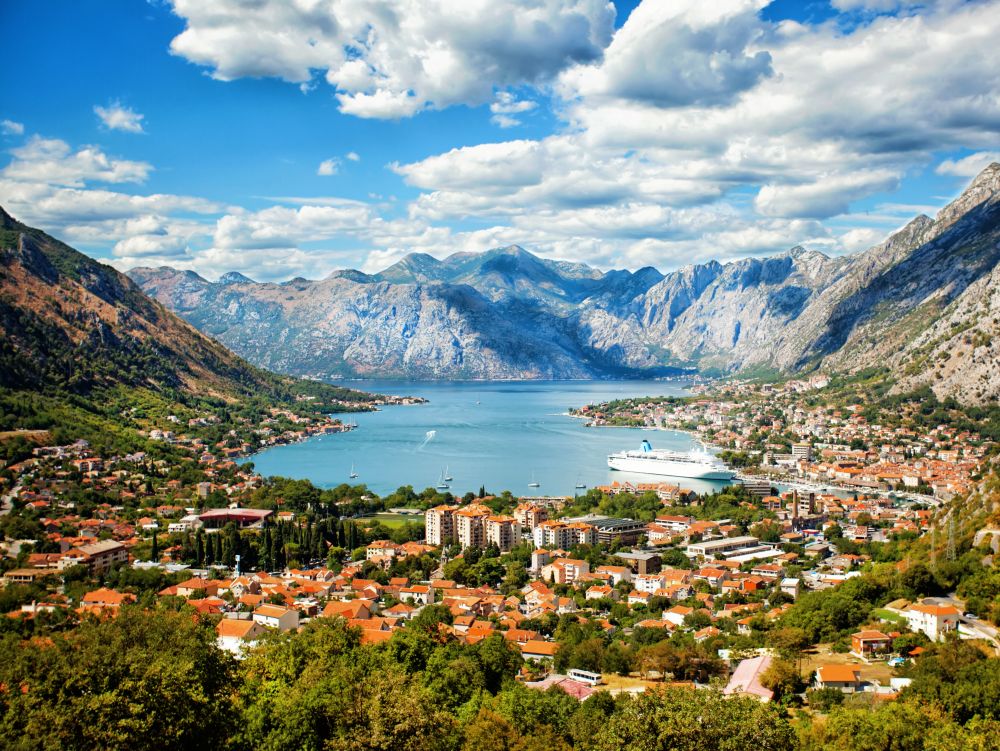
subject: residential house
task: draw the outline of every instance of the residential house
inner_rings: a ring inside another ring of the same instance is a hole
[[[239,657],[243,655],[251,643],[267,632],[265,626],[255,620],[228,618],[223,618],[217,625],[217,643],[220,648],[228,651]]]
[[[297,628],[299,623],[299,612],[294,609],[270,604],[266,604],[258,607],[253,613],[253,620],[265,627],[273,628],[283,632]]]
[[[768,702],[773,699],[774,693],[762,685],[761,678],[771,665],[773,660],[772,656],[764,654],[750,659],[742,660],[733,673],[723,693],[727,695],[747,695],[752,696],[763,702]]]
[[[434,592],[433,588],[427,585],[411,585],[400,589],[399,594],[399,598],[402,602],[406,602],[419,605],[427,605],[432,603],[434,599]]]
[[[844,693],[853,693],[861,690],[862,686],[859,668],[848,665],[829,664],[820,666],[816,672],[815,686],[817,689],[834,688]]]
[[[559,648],[559,644],[555,642],[549,642],[537,640],[530,640],[520,645],[522,656],[525,660],[548,661],[553,660]]]
[[[892,641],[891,637],[879,631],[873,630],[864,630],[851,635],[851,639],[852,653],[865,658],[881,654],[888,652],[891,648]]]
[[[942,605],[917,603],[912,605],[904,611],[910,630],[924,634],[933,641],[940,641],[944,639],[946,634],[954,631],[958,628],[960,613],[958,609],[951,605]]]

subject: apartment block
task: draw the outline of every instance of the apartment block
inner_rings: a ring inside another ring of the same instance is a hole
[[[453,506],[443,505],[429,509],[425,514],[425,537],[428,544],[433,545],[443,545],[453,543],[456,539],[456,533],[455,514],[458,508]]]

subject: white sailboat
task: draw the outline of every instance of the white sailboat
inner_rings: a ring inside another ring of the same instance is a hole
[[[353,479],[357,478],[359,476],[355,469],[355,467],[353,463],[352,464],[351,469],[349,477]]]
[[[450,487],[445,480],[445,474],[444,470],[442,470],[439,481],[436,488],[440,490],[446,490],[450,488]]]
[[[535,488],[540,487],[540,484],[536,481],[534,472],[533,471],[531,482],[529,482],[528,487]]]
[[[444,471],[444,480],[447,482],[451,482],[454,478],[449,474],[448,467],[446,464]]]

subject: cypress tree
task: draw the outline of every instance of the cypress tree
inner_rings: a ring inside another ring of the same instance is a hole
[[[157,533],[154,529],[152,538],[151,561],[155,563],[159,560],[159,555]]]
[[[275,538],[273,542],[272,553],[273,563],[276,570],[283,569],[285,565],[284,534],[284,529],[282,524],[277,527]]]
[[[223,556],[223,562],[230,567],[235,566],[235,555],[240,553],[240,534],[235,525],[236,524],[229,524],[226,530],[225,547],[226,551]]]
[[[265,527],[262,535],[261,542],[259,546],[260,550],[260,556],[265,570],[269,571],[273,571],[272,544],[272,537],[270,527]]]

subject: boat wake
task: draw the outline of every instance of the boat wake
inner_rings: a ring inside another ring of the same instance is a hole
[[[431,430],[426,432],[423,442],[419,445],[417,449],[418,451],[422,449],[430,442],[435,438],[436,434],[436,430]]]

